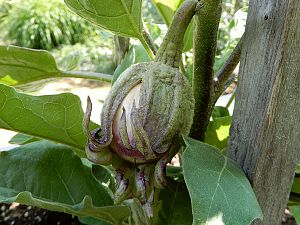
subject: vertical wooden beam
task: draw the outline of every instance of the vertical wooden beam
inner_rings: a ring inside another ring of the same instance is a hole
[[[277,225],[281,224],[282,215],[286,206],[300,150],[300,0],[251,0],[250,2],[244,44],[241,57],[239,81],[228,149],[228,156],[237,162],[245,172],[251,182],[264,214],[264,220],[253,222],[257,225]]]

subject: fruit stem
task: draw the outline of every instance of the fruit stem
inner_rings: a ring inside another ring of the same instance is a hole
[[[196,11],[197,3],[198,5],[198,0],[185,0],[180,7],[176,12],[173,18],[172,22],[164,39],[158,51],[156,56],[155,61],[164,63],[165,64],[179,69],[180,64],[182,51],[183,47],[183,41],[185,32],[192,18]]]

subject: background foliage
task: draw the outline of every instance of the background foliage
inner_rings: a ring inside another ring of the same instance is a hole
[[[85,36],[90,35],[90,33],[94,32],[94,28],[85,21],[81,19],[69,11],[62,0],[45,1],[29,0],[25,1],[17,0],[15,1],[7,1],[3,3],[2,18],[1,28],[6,31],[6,38],[13,42],[11,43],[19,46],[37,49],[45,49],[49,50],[64,44],[68,44],[72,45],[79,42],[83,42],[85,40]]]

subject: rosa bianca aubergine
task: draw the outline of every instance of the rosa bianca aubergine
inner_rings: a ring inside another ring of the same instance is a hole
[[[194,100],[190,85],[187,79],[177,69],[159,62],[150,62],[148,63],[142,63],[132,66],[125,71],[123,73],[113,86],[104,104],[101,115],[101,129],[94,137],[95,142],[90,142],[87,151],[99,151],[108,146],[119,156],[125,160],[136,164],[152,162],[159,159],[169,151],[175,139],[179,138],[181,134],[188,135],[192,121]]]
[[[165,177],[167,161],[180,149],[179,141],[182,135],[188,135],[192,124],[194,111],[194,99],[191,86],[187,78],[178,69],[181,58],[184,32],[195,12],[197,1],[185,1],[176,14],[167,34],[159,49],[154,62],[141,63],[131,66],[122,73],[111,89],[104,103],[101,115],[101,128],[89,132],[89,127],[91,108],[91,103],[89,99],[84,121],[84,127],[89,140],[86,149],[87,156],[92,162],[103,164],[113,164],[116,170],[117,189],[115,195],[115,202],[119,203],[130,198],[138,198],[148,217],[152,217],[152,206],[155,187],[162,188],[166,183]],[[182,19],[183,14],[186,18]]]

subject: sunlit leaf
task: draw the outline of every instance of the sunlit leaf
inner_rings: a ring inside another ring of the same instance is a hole
[[[95,1],[79,0],[65,0],[65,2],[69,8],[79,15],[93,23],[105,29],[110,31],[115,34],[125,36],[140,38],[142,29],[141,9],[142,1],[140,0],[99,0]]]
[[[55,60],[49,52],[42,50],[35,50],[24,48],[12,46],[0,46],[0,83],[6,84],[12,86],[20,85],[39,80],[44,79],[56,77],[61,77],[61,71],[57,67]]]
[[[228,141],[229,137],[229,133],[231,124],[231,116],[226,116],[224,117],[218,117],[216,118],[212,121],[210,121],[206,131],[205,138],[205,143],[207,143],[220,149],[226,148],[227,146]]]
[[[82,127],[83,113],[79,97],[68,93],[56,95],[38,96],[32,96],[16,92],[14,88],[3,85],[0,84],[0,128],[6,129],[22,133],[36,137],[50,140],[68,145],[78,149],[77,153],[85,157],[84,148],[87,141]]]
[[[184,176],[192,202],[193,221],[193,225],[211,225],[215,224],[234,225],[247,225],[257,218],[262,218],[262,212],[249,182],[242,170],[231,160],[222,154],[214,147],[190,138],[184,138],[187,147],[183,154],[183,170]]]
[[[107,82],[111,80],[111,76],[97,73],[85,73],[79,72],[75,73],[73,72],[62,71],[58,69],[54,58],[50,53],[44,50],[36,50],[25,48],[13,46],[0,46],[0,84],[5,84],[11,86],[21,86],[30,83],[31,86],[40,87],[42,82],[45,83],[47,79],[55,78],[70,77],[77,77],[93,79],[102,80]],[[65,65],[65,68],[71,69],[75,67],[68,65],[70,66]]]
[[[7,152],[0,152],[0,202],[17,202],[56,211],[65,212],[75,215],[82,216],[91,216],[108,222],[112,224],[119,224],[130,215],[129,208],[124,206],[113,206],[113,202],[110,191],[95,179],[91,172],[90,168],[83,165],[80,158],[76,155],[67,146],[46,141],[38,141],[14,149]]]

